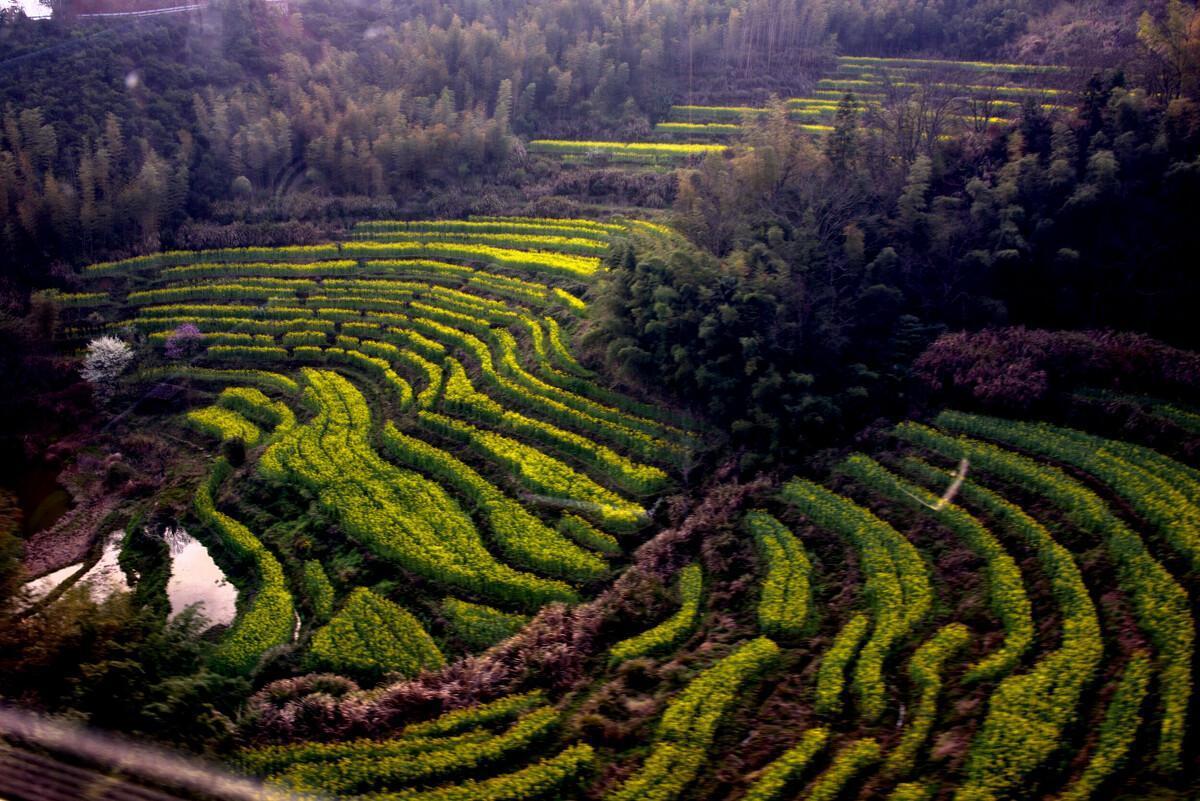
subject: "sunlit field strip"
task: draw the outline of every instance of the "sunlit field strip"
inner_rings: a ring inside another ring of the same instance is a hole
[[[1014,74],[1067,74],[1071,71],[1069,67],[1052,65],[1015,64],[977,61],[962,61],[935,59],[921,59],[856,56],[842,56],[837,59],[839,65],[857,66],[914,68],[931,69],[946,68],[985,72],[1008,72]]]
[[[630,159],[638,161],[664,159],[683,159],[724,152],[728,149],[724,145],[599,141],[534,140],[530,142],[531,151],[553,155],[576,155],[603,154],[616,159]]]

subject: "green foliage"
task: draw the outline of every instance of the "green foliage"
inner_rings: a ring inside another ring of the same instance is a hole
[[[311,668],[373,676],[394,672],[409,676],[443,666],[444,660],[436,645],[417,619],[404,609],[365,588],[359,587],[351,592],[343,606],[331,620],[314,634],[306,662]]]
[[[609,801],[672,801],[679,798],[700,771],[722,720],[737,702],[742,691],[778,658],[779,649],[770,639],[759,638],[742,644],[729,655],[693,679],[685,689],[669,703],[656,730],[650,753],[643,765],[608,796]]]
[[[842,792],[847,784],[857,775],[878,762],[881,756],[881,749],[875,739],[865,738],[850,742],[839,750],[830,766],[818,776],[804,797],[806,801],[834,801]]]
[[[896,430],[904,439],[955,458],[965,454],[976,469],[1021,484],[1052,501],[1072,523],[1103,538],[1118,570],[1118,581],[1130,594],[1137,620],[1158,646],[1164,710],[1159,725],[1159,762],[1168,768],[1177,758],[1183,726],[1181,708],[1186,707],[1191,688],[1190,673],[1181,665],[1190,663],[1194,634],[1181,589],[1146,551],[1139,537],[1114,516],[1099,497],[1057,469],[979,441],[952,437],[915,424],[904,424]],[[968,791],[996,794],[1020,782],[1024,774],[1060,746],[1059,731],[1074,715],[1082,684],[1091,678],[1101,654],[1098,629],[1085,615],[1083,604],[1063,608],[1089,627],[1065,626],[1062,648],[1044,658],[1031,673],[1006,679],[992,696],[988,717],[972,748],[967,767]]]
[[[829,730],[822,728],[815,728],[805,732],[798,743],[790,748],[764,768],[743,797],[744,801],[780,801],[784,796],[785,789],[799,777],[825,747],[829,738]]]
[[[961,487],[960,496],[968,503],[983,510],[1021,538],[1037,553],[1039,561],[1051,582],[1051,590],[1063,617],[1063,634],[1060,647],[1041,658],[1027,673],[1011,676],[1002,681],[992,697],[984,723],[971,752],[974,792],[990,793],[992,787],[1014,786],[1062,745],[1058,736],[1027,737],[1027,732],[1056,731],[1073,719],[1082,690],[1095,674],[1102,656],[1101,631],[1097,612],[1072,553],[1057,542],[1045,527],[1000,495],[968,482]],[[950,475],[915,459],[905,463],[908,470],[926,483],[943,483]]]
[[[370,412],[362,396],[347,380],[333,373],[305,368],[302,373],[308,386],[304,399],[316,409],[316,417],[286,433],[264,453],[258,468],[266,477],[295,482],[315,493],[321,506],[334,515],[345,531],[381,556],[430,579],[488,597],[535,608],[548,601],[574,598],[568,586],[520,573],[496,561],[486,549],[470,518],[438,485],[383,461],[370,445]]]
[[[558,460],[518,441],[436,413],[421,410],[418,414],[419,422],[433,432],[468,445],[480,456],[513,471],[517,480],[530,489],[559,502],[571,503],[582,512],[617,528],[634,528],[644,519],[645,512],[641,507],[624,499]]]
[[[1090,473],[1106,483],[1144,518],[1158,528],[1172,547],[1187,559],[1193,570],[1200,570],[1200,481],[1192,477],[1184,466],[1148,449],[1045,424],[1027,423],[944,411],[937,419],[937,426],[951,431],[990,439],[1075,466]]]
[[[214,493],[230,472],[230,466],[219,459],[205,483],[200,486],[195,494],[194,509],[200,520],[220,537],[222,545],[236,557],[249,563],[253,568],[258,586],[252,600],[247,603],[240,599],[240,612],[233,626],[226,634],[212,658],[213,667],[220,672],[234,674],[247,674],[257,666],[263,654],[271,648],[292,642],[295,613],[292,598],[286,587],[283,569],[274,555],[242,524],[218,511],[214,504]]]
[[[568,785],[584,775],[592,766],[595,760],[593,749],[587,743],[569,747],[553,757],[542,760],[515,772],[484,780],[468,779],[458,784],[429,790],[414,790],[397,793],[381,794],[374,797],[378,801],[532,801],[559,793]]]
[[[252,446],[258,443],[262,433],[255,424],[238,413],[218,406],[210,406],[188,412],[185,417],[188,424],[200,431],[221,441],[235,439]]]
[[[257,389],[250,387],[229,387],[222,391],[216,404],[235,412],[265,428],[273,429],[277,434],[292,428],[295,423],[295,416],[285,404],[272,400]]]
[[[541,319],[546,326],[548,346],[548,352],[551,358],[559,367],[583,378],[591,378],[594,374],[582,366],[575,358],[567,344],[558,321],[548,315]]]
[[[815,707],[818,712],[829,715],[841,713],[842,708],[842,696],[845,686],[847,669],[858,652],[870,629],[870,618],[863,614],[855,614],[841,629],[822,659],[818,675]]]
[[[303,573],[303,582],[305,590],[305,594],[316,621],[322,623],[328,622],[333,613],[335,598],[335,591],[320,563],[314,560],[304,562]]]
[[[442,601],[441,610],[446,619],[449,630],[470,648],[481,649],[486,648],[517,633],[531,619],[523,615],[507,613],[489,606],[471,603],[454,598],[448,597]]]
[[[935,789],[931,784],[920,782],[908,782],[897,785],[887,797],[887,801],[930,801],[933,797]]]
[[[874,614],[874,625],[870,636],[860,652],[853,680],[861,711],[867,719],[876,719],[884,711],[885,691],[882,675],[883,662],[890,650],[928,614],[933,599],[927,569],[919,553],[909,540],[866,509],[809,481],[794,479],[783,487],[781,497],[804,513],[817,525],[837,532],[848,539],[858,550],[861,567],[866,579],[865,593]]]
[[[522,713],[545,704],[545,699],[539,691],[525,694],[506,696],[490,703],[458,709],[433,720],[405,727],[398,737],[384,740],[358,739],[339,742],[308,742],[285,745],[273,745],[244,749],[237,754],[236,761],[245,771],[262,776],[283,774],[300,765],[337,762],[354,758],[371,758],[416,755],[426,751],[456,747],[464,743],[480,742],[493,736],[488,727],[510,721]]]
[[[840,469],[891,500],[934,515],[984,559],[992,609],[1006,630],[1004,645],[968,669],[965,680],[969,682],[995,678],[1011,671],[1032,643],[1034,627],[1030,605],[1021,574],[1014,560],[986,527],[971,515],[952,503],[941,504],[939,498],[929,491],[905,481],[868,457],[859,454],[850,457]]]
[[[449,712],[434,720],[408,725],[403,732],[404,736],[423,737],[439,737],[460,733],[469,729],[492,724],[510,719],[520,713],[545,703],[546,699],[540,691],[533,691],[528,693],[509,695],[488,703],[466,707]]]
[[[579,544],[597,551],[605,555],[614,556],[620,555],[622,550],[616,538],[606,532],[600,530],[579,516],[569,513],[564,513],[559,521],[558,530],[575,540]]]
[[[1139,651],[1133,654],[1121,675],[1107,708],[1093,752],[1083,773],[1070,784],[1065,791],[1057,796],[1057,801],[1087,801],[1120,766],[1133,745],[1142,721],[1141,711],[1148,692],[1153,670],[1151,659],[1147,652]]]
[[[598,141],[534,140],[529,143],[531,151],[560,156],[580,155],[590,157],[602,157],[622,162],[653,163],[692,159],[712,154],[721,154],[727,149],[724,145]]]
[[[137,375],[145,379],[176,377],[184,377],[198,381],[208,381],[226,384],[232,382],[241,382],[253,384],[288,395],[298,394],[300,390],[299,384],[287,376],[277,373],[254,370],[225,370],[190,367],[174,367],[143,371]]]
[[[379,259],[413,257],[456,259],[469,262],[478,262],[545,275],[578,279],[590,277],[599,268],[599,258],[588,256],[536,252],[486,245],[437,241],[407,241],[369,242],[355,241],[342,245],[342,254],[363,259]]]
[[[651,466],[640,464],[597,442],[593,439],[508,408],[475,389],[462,366],[456,359],[448,358],[445,363],[445,382],[443,386],[443,403],[445,410],[493,425],[507,432],[528,437],[580,460],[590,467],[601,471],[620,487],[632,492],[641,492],[661,486],[666,476],[664,472]]]
[[[775,637],[796,637],[804,631],[811,605],[811,564],[799,540],[780,522],[765,512],[753,511],[746,515],[745,524],[755,540],[764,566],[761,595],[758,607],[759,626],[765,634]]]
[[[610,651],[610,660],[615,663],[626,661],[630,659],[666,652],[681,645],[694,630],[700,618],[703,593],[703,574],[699,564],[693,563],[680,570],[678,589],[681,601],[680,607],[670,618],[654,627],[614,645]]]
[[[937,711],[938,698],[941,692],[946,663],[969,644],[970,635],[966,627],[953,622],[943,627],[929,640],[916,650],[909,666],[909,674],[919,695],[916,705],[897,745],[888,753],[885,765],[888,774],[894,777],[904,776],[913,769],[919,751],[927,740],[935,722]]]
[[[477,774],[487,767],[525,751],[547,738],[559,723],[559,713],[551,707],[540,707],[521,715],[510,728],[496,735],[481,740],[463,739],[441,748],[433,748],[415,753],[380,755],[367,743],[365,753],[333,761],[298,764],[283,773],[272,777],[271,781],[301,792],[317,792],[337,796],[384,790],[417,783],[426,783],[456,775]]]
[[[575,581],[586,581],[600,577],[607,572],[607,565],[599,558],[583,550],[541,522],[518,503],[504,494],[470,467],[448,453],[421,440],[403,434],[389,422],[384,429],[382,439],[387,452],[402,463],[431,475],[443,485],[452,487],[475,506],[480,516],[487,521],[496,544],[509,561],[521,567]]]

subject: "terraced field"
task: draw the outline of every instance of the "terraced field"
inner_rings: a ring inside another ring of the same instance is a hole
[[[1035,103],[1048,112],[1073,101],[1068,89],[1071,71],[1058,67],[940,60],[839,57],[834,72],[818,81],[811,94],[785,100],[791,118],[799,123],[802,130],[818,135],[832,130],[839,103],[850,93],[857,109],[870,124],[872,112],[886,100],[893,103],[924,94],[923,103],[938,107],[948,135],[1012,124],[1025,103]],[[744,122],[769,113],[764,107],[673,105],[667,120],[657,125],[654,132],[669,139],[700,142],[737,135]]]
[[[75,336],[110,330],[135,330],[162,354],[183,327],[198,330],[200,351],[184,359],[158,358],[143,364],[136,382],[190,382],[212,387],[212,404],[189,410],[181,421],[206,449],[236,440],[251,452],[248,468],[217,459],[194,504],[199,518],[246,574],[241,613],[221,646],[220,669],[248,673],[270,649],[292,643],[294,610],[300,611],[309,666],[361,675],[408,674],[443,664],[444,645],[485,647],[551,601],[577,601],[610,574],[624,538],[648,525],[647,504],[670,485],[696,434],[688,423],[600,386],[571,353],[570,334],[587,305],[578,297],[614,235],[662,236],[656,225],[565,220],[486,219],[456,222],[366,223],[343,245],[169,253],[88,267],[87,276],[97,290],[60,297],[76,321]],[[315,558],[302,562],[289,546],[290,565],[222,504],[222,489],[235,475],[304,497],[339,530],[339,540],[310,550],[313,557],[363,553],[418,583],[417,614],[362,587],[346,587]],[[432,618],[442,647],[428,634]]]
[[[135,384],[199,386],[208,401],[163,424],[208,455],[209,472],[194,496],[195,516],[242,590],[237,620],[223,635],[212,668],[231,675],[257,675],[286,653],[298,670],[338,674],[385,688],[365,691],[334,675],[269,686],[255,703],[270,710],[237,758],[242,770],[294,790],[340,797],[413,800],[571,798],[654,799],[1103,799],[1120,782],[1170,793],[1197,764],[1193,691],[1196,579],[1200,565],[1200,471],[1147,448],[1060,427],[947,412],[930,423],[901,423],[872,456],[854,454],[827,477],[718,489],[698,509],[704,528],[677,517],[665,531],[650,518],[654,500],[673,491],[703,435],[695,422],[608,389],[572,352],[573,334],[587,314],[586,290],[613,238],[673,236],[653,223],[487,217],[486,220],[364,223],[342,244],[166,254],[92,266],[85,291],[62,298],[77,336],[134,330],[163,353],[142,363]],[[579,674],[558,675],[522,661],[566,652]],[[547,625],[572,615],[572,645],[550,645]],[[199,351],[168,358],[185,325],[198,329]],[[296,720],[323,720],[329,742],[314,742]],[[648,607],[621,570],[659,593]],[[488,671],[523,678],[493,684]]]

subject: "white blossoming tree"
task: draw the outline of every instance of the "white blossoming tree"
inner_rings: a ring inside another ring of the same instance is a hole
[[[89,342],[83,365],[80,372],[82,377],[91,384],[94,392],[100,400],[107,401],[115,392],[117,379],[128,368],[134,357],[134,353],[124,341],[110,336],[101,336]]]

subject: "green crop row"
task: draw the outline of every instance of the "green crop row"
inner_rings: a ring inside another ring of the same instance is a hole
[[[737,703],[743,690],[775,662],[779,653],[778,646],[765,637],[747,642],[692,680],[683,691],[669,703],[657,727],[650,753],[640,769],[607,796],[607,801],[675,801],[700,773],[721,722]]]
[[[803,797],[804,801],[834,801],[841,795],[847,784],[859,774],[878,762],[881,757],[881,748],[876,740],[869,738],[853,740],[838,751],[829,767],[817,777]]]
[[[968,481],[960,488],[959,497],[970,506],[982,510],[1033,549],[1050,584],[1051,593],[1062,615],[1062,636],[1059,648],[1043,656],[1027,673],[1008,676],[993,695],[982,726],[970,751],[971,785],[985,798],[1019,786],[1026,776],[1061,747],[1061,729],[1074,718],[1081,693],[1098,669],[1103,649],[1098,614],[1072,552],[1056,542],[1049,531],[1020,508],[994,492]],[[953,475],[916,459],[905,461],[906,470],[924,483],[942,485]]]
[[[917,649],[909,665],[909,673],[913,686],[919,694],[917,702],[897,744],[887,756],[885,767],[891,777],[905,776],[914,767],[919,751],[927,740],[935,722],[939,697],[941,693],[946,662],[967,646],[970,636],[966,627],[957,623],[952,623],[941,628],[932,638]]]
[[[446,359],[442,402],[446,410],[488,423],[508,432],[529,438],[570,455],[601,472],[627,491],[640,494],[652,491],[662,486],[667,475],[657,468],[637,463],[609,448],[589,438],[506,408],[474,388],[460,363],[453,359]]]
[[[110,301],[110,295],[106,292],[91,292],[65,293],[58,290],[43,290],[33,293],[33,297],[52,301],[63,308],[86,308],[104,304]]]
[[[757,611],[760,628],[766,635],[794,637],[805,631],[811,605],[811,563],[800,541],[779,521],[764,511],[752,511],[745,516],[745,524],[755,541],[764,567],[761,593]]]
[[[249,447],[257,444],[262,434],[258,426],[235,411],[217,406],[210,406],[189,411],[185,416],[187,423],[203,433],[220,440],[239,439]]]
[[[244,749],[237,754],[236,761],[243,770],[259,776],[283,773],[297,765],[357,758],[366,760],[382,757],[398,756],[454,746],[464,742],[478,742],[493,736],[487,727],[504,723],[531,709],[545,705],[546,699],[539,691],[507,696],[492,702],[455,710],[432,720],[405,727],[398,737],[384,740],[368,739],[328,742],[306,742],[284,745],[273,745]]]
[[[234,759],[243,771],[258,776],[276,776],[294,772],[302,766],[313,766],[336,763],[347,759],[368,760],[401,756],[414,757],[422,753],[457,747],[465,743],[479,743],[495,735],[486,728],[470,728],[452,735],[428,737],[407,735],[386,739],[374,739],[362,738],[344,741],[318,742],[311,741],[281,745],[264,746],[242,750]],[[507,717],[512,718],[530,706],[526,706]]]
[[[544,704],[548,701],[539,690],[526,693],[505,696],[491,702],[457,709],[432,720],[406,726],[402,732],[405,737],[441,737],[460,733],[475,728],[492,725],[510,720],[522,712]]]
[[[418,233],[549,236],[583,238],[606,242],[614,234],[622,231],[622,226],[606,226],[602,224],[584,224],[591,221],[565,221],[553,219],[520,218],[507,221],[498,219],[404,221],[392,220],[378,220],[361,222],[355,225],[353,231],[357,235],[385,234],[411,232]]]
[[[726,123],[701,123],[679,122],[660,122],[655,125],[654,132],[661,134],[675,134],[689,136],[727,136],[736,135],[741,129],[741,125]]]
[[[918,551],[905,537],[866,509],[809,481],[794,479],[784,486],[782,496],[785,501],[797,507],[817,525],[836,532],[850,540],[858,552],[866,583],[865,591],[874,615],[873,632],[860,651],[853,682],[859,699],[860,711],[871,721],[884,711],[885,689],[882,676],[883,663],[889,652],[930,610],[932,595],[927,569]]]
[[[481,364],[483,376],[509,399],[564,423],[607,438],[644,456],[654,454],[659,458],[680,452],[680,447],[670,440],[683,433],[668,426],[632,416],[617,409],[594,402],[573,393],[552,386],[526,372],[517,359],[515,341],[507,331],[493,331],[491,339],[497,351],[499,366],[494,365],[491,352],[477,340],[471,343],[471,352]],[[656,468],[639,465],[633,474],[628,474],[629,485],[635,492],[646,493],[656,491],[666,482],[666,474]]]
[[[223,263],[219,264],[193,264],[166,268],[160,272],[163,279],[170,280],[179,280],[218,277],[302,277],[334,275],[349,275],[358,272],[359,268],[358,262],[353,260],[334,260],[299,264],[272,262]]]
[[[700,565],[693,563],[680,570],[678,585],[680,608],[667,620],[635,636],[617,643],[610,651],[610,662],[617,663],[635,658],[667,652],[679,646],[691,635],[700,619],[703,590],[703,575]]]
[[[1046,87],[969,84],[907,80],[885,82],[881,79],[851,78],[853,79],[821,79],[817,85],[819,91],[850,92],[864,96],[870,96],[873,90],[882,90],[888,86],[906,89],[920,89],[929,88],[974,97],[989,98],[993,97],[1012,98],[1041,97],[1064,97],[1068,94],[1065,90]]]
[[[396,793],[387,793],[370,796],[370,801],[533,801],[544,798],[564,798],[563,792],[593,766],[596,758],[593,749],[588,744],[577,744],[566,749],[553,757],[542,760],[514,772],[483,780],[467,779],[457,784],[428,790],[413,790]]]
[[[691,117],[696,116],[714,119],[740,119],[746,116],[759,116],[768,113],[768,109],[756,107],[735,106],[673,105],[670,110],[671,116],[676,118],[682,116]]]
[[[174,316],[172,317],[140,317],[132,319],[129,323],[149,332],[174,329],[185,324],[193,324],[203,332],[211,332],[215,331],[241,333],[279,335],[292,331],[322,330],[332,334],[337,326],[332,322],[310,318],[279,320],[257,319],[233,317]]]
[[[437,646],[418,620],[405,609],[363,587],[352,590],[343,606],[328,623],[315,632],[305,662],[308,669],[376,676],[394,672],[409,676],[443,666],[444,660]]]
[[[295,414],[284,404],[269,398],[259,390],[251,387],[226,387],[218,397],[217,404],[231,410],[256,423],[265,429],[270,428],[282,433],[295,425]]]
[[[325,623],[331,618],[334,610],[335,592],[324,569],[318,561],[310,560],[305,562],[303,567],[302,582],[307,600],[311,608],[314,620],[320,623]]]
[[[537,396],[551,399],[589,416],[609,421],[621,426],[639,431],[651,437],[665,440],[681,438],[685,433],[669,425],[639,417],[551,385],[528,373],[518,362],[516,341],[507,330],[492,330],[491,337],[496,350],[497,369]]]
[[[939,508],[939,498],[923,488],[905,481],[873,460],[863,455],[854,455],[844,462],[841,469],[874,491],[894,501],[923,512],[930,512],[984,560],[991,608],[1003,626],[1005,637],[1003,646],[970,667],[964,679],[969,682],[996,678],[1012,671],[1033,642],[1034,630],[1031,607],[1018,566],[1001,544],[984,525],[967,512],[952,503],[947,503]]]
[[[857,56],[842,56],[838,58],[838,65],[861,65],[873,67],[892,67],[934,69],[957,69],[984,72],[1030,73],[1034,74],[1055,73],[1061,74],[1070,72],[1070,68],[1056,65],[1043,65],[974,61],[963,61],[936,59],[896,58]]]
[[[352,757],[330,762],[300,764],[279,775],[272,777],[271,781],[301,792],[318,792],[333,796],[354,795],[381,791],[418,783],[427,783],[452,776],[481,772],[489,766],[527,750],[549,737],[559,722],[559,713],[551,707],[541,707],[522,714],[508,730],[482,740],[458,742],[451,746],[416,753],[384,756],[373,755],[368,759]]]
[[[518,216],[490,215],[472,215],[468,219],[472,222],[522,224],[554,224],[606,232],[612,234],[619,234],[625,231],[629,225],[622,219],[610,222],[606,222],[585,218],[553,218]]]
[[[391,233],[356,234],[356,237],[366,238],[375,242],[411,241],[432,243],[449,242],[481,245],[527,251],[560,253],[587,256],[602,256],[608,249],[607,241],[573,236],[513,233],[399,231]]]
[[[661,407],[636,401],[620,393],[607,389],[596,382],[594,374],[582,376],[575,371],[583,371],[561,339],[561,332],[556,323],[548,330],[557,332],[552,340],[539,321],[527,315],[519,315],[518,322],[529,333],[532,346],[531,350],[535,367],[550,385],[583,397],[597,404],[604,404],[624,414],[640,416],[647,422],[652,421],[661,424],[672,436],[681,436],[683,432],[669,423],[680,416]],[[567,373],[560,371],[557,365],[558,361],[569,365]],[[506,345],[500,345],[501,356]],[[544,320],[553,321],[549,316]]]
[[[1194,571],[1200,571],[1200,507],[1191,500],[1200,496],[1200,482],[1193,481],[1180,464],[1150,450],[1047,424],[1028,423],[945,411],[935,421],[943,429],[1004,443],[1084,470],[1104,482],[1133,507],[1136,512],[1161,531],[1168,543],[1186,558]]]
[[[238,674],[249,673],[257,666],[262,655],[271,648],[291,642],[293,634],[294,610],[292,598],[286,587],[282,567],[274,555],[242,524],[218,511],[214,503],[214,493],[232,470],[226,461],[219,459],[205,482],[198,489],[194,499],[194,509],[201,522],[217,534],[225,548],[238,559],[251,563],[258,585],[252,601],[242,604],[232,628],[226,632],[212,658],[214,668],[222,672]]]
[[[805,732],[798,743],[790,748],[764,768],[743,797],[743,801],[781,801],[788,786],[795,782],[825,747],[829,738],[829,731],[824,728],[815,728]]]
[[[917,82],[898,82],[893,85],[904,88],[922,88],[926,86],[945,91],[976,97],[990,98],[994,97],[1015,98],[1022,99],[1032,97],[1065,97],[1069,94],[1066,90],[1046,87],[1001,86],[985,85],[970,85],[947,83],[936,83],[928,84]]]
[[[252,384],[288,395],[299,394],[300,386],[290,377],[277,373],[255,370],[225,370],[191,367],[159,368],[143,371],[138,374],[138,379],[153,380],[184,378],[200,381],[209,381],[221,383],[239,382]]]
[[[318,308],[272,303],[273,298],[267,297],[268,305],[225,304],[215,303],[172,303],[148,306],[140,310],[139,315],[144,318],[174,317],[178,316],[210,318],[236,317],[278,320],[317,316]],[[295,299],[288,298],[288,303],[295,304]]]
[[[550,288],[545,285],[513,277],[480,271],[468,266],[421,259],[382,259],[364,261],[360,267],[357,261],[345,260],[299,264],[264,263],[256,264],[201,264],[165,269],[161,275],[166,280],[238,277],[237,286],[295,294],[312,292],[319,286],[306,277],[336,276],[319,285],[325,287],[352,283],[365,288],[386,282],[361,279],[351,281],[335,277],[365,274],[389,274],[410,276],[424,280],[475,286],[491,293],[528,303],[541,304],[550,299]],[[302,280],[287,281],[279,280],[288,277]],[[414,290],[422,285],[413,285]]]
[[[497,547],[509,562],[517,566],[540,573],[579,582],[597,579],[608,572],[608,566],[602,559],[576,545],[559,533],[548,527],[466,464],[448,453],[419,439],[403,434],[389,422],[382,431],[382,442],[387,453],[400,463],[428,474],[444,486],[449,486],[474,505],[479,516],[486,520]]]
[[[296,482],[314,492],[320,505],[340,523],[342,530],[378,554],[419,575],[483,596],[536,609],[550,600],[573,600],[576,596],[567,585],[519,572],[494,560],[468,516],[437,484],[386,462],[370,447],[371,415],[361,394],[344,378],[335,373],[305,368],[301,371],[307,386],[304,396],[317,415],[283,435],[260,459],[259,470],[269,478]]]
[[[570,537],[579,544],[607,555],[620,555],[622,550],[616,538],[606,532],[601,531],[579,516],[569,513],[564,513],[560,519],[558,526],[558,530]]]
[[[630,158],[637,160],[677,159],[702,156],[712,153],[724,153],[727,149],[724,145],[656,143],[640,142],[628,143],[609,141],[534,140],[529,143],[531,151],[556,155],[601,153],[617,159]]]
[[[398,405],[401,409],[407,409],[414,401],[414,395],[410,384],[395,372],[387,360],[373,356],[356,349],[337,347],[322,348],[307,346],[297,346],[292,349],[292,359],[301,362],[322,364],[336,363],[363,370],[376,376],[395,394]],[[351,345],[350,341],[343,344]]]
[[[408,241],[384,242],[354,242],[343,245],[343,253],[348,256],[366,259],[413,257],[430,257],[493,264],[503,267],[559,277],[578,279],[590,278],[599,268],[599,257],[540,252],[465,243]]]
[[[286,348],[291,348],[299,346],[321,347],[328,344],[328,337],[326,333],[317,331],[291,331],[284,334],[281,339],[282,346]]]
[[[443,600],[440,608],[450,632],[470,648],[479,649],[487,648],[514,635],[530,621],[528,616],[504,612],[492,607],[448,597]]]
[[[273,346],[276,338],[268,334],[228,333],[221,332],[207,332],[201,334],[201,341],[204,346],[209,347],[215,345],[250,345]],[[173,335],[173,331],[154,331],[148,335],[148,341],[157,347],[163,347]],[[325,335],[321,335],[323,340]]]
[[[1195,433],[1200,433],[1200,414],[1169,404],[1162,404],[1154,407],[1154,412],[1174,422],[1182,428]]]
[[[583,366],[576,360],[564,338],[562,330],[557,320],[549,316],[544,316],[542,319],[546,327],[548,347],[548,353],[552,360],[556,361],[561,368],[581,378],[589,379],[594,378],[595,374]]]
[[[1118,769],[1131,748],[1142,720],[1141,710],[1148,693],[1153,671],[1150,656],[1141,650],[1133,654],[1125,668],[1108,703],[1105,716],[1100,726],[1096,742],[1088,763],[1081,775],[1056,797],[1056,801],[1088,801],[1109,776]]]
[[[468,445],[481,457],[513,472],[514,478],[531,490],[546,495],[549,502],[568,505],[615,527],[623,529],[637,527],[645,519],[645,511],[638,505],[623,499],[562,462],[518,441],[436,413],[422,410],[418,412],[418,421],[434,432]]]
[[[585,312],[587,307],[584,301],[560,287],[554,287],[551,291],[551,296],[558,300],[561,304],[574,313],[582,315]]]
[[[890,794],[886,797],[887,801],[932,801],[936,788],[931,784],[923,782],[907,782],[896,785]]]
[[[178,266],[209,262],[239,262],[292,261],[303,262],[336,259],[339,254],[339,247],[335,244],[301,246],[232,248],[197,251],[170,251],[131,258],[118,261],[94,264],[86,267],[84,271],[87,276],[92,277],[146,269]]]
[[[128,305],[139,306],[200,300],[211,302],[215,300],[262,300],[274,294],[278,294],[280,290],[259,285],[239,283],[210,283],[178,285],[131,292],[127,295],[125,301]]]
[[[839,714],[842,710],[842,696],[845,686],[847,669],[858,652],[870,629],[870,619],[866,614],[856,613],[844,625],[823,657],[818,672],[815,707],[818,712],[828,715]]]
[[[1129,594],[1137,620],[1157,648],[1163,709],[1160,721],[1158,763],[1165,771],[1179,768],[1186,717],[1192,686],[1190,667],[1194,650],[1195,631],[1185,591],[1147,550],[1142,538],[1113,513],[1099,496],[1055,467],[1043,464],[982,441],[946,435],[916,424],[905,423],[896,430],[904,438],[954,458],[966,455],[976,469],[1021,485],[1051,501],[1071,524],[1102,539],[1117,571],[1118,584]]]

